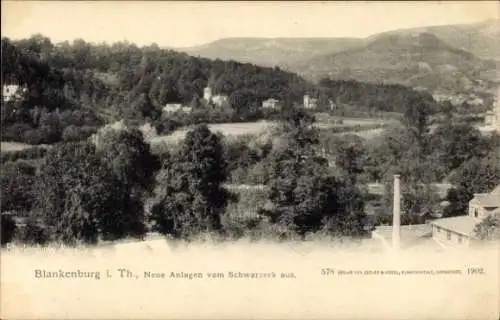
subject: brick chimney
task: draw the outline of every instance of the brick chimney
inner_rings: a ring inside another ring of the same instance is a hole
[[[394,175],[394,181],[393,212],[393,216],[392,239],[392,243],[393,249],[399,249],[400,245],[400,214],[401,216],[400,209],[400,197],[401,199],[400,190],[400,175]]]

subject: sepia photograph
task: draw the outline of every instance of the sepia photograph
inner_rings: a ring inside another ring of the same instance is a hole
[[[500,3],[494,1],[49,1],[6,0],[1,2],[1,180],[0,319],[400,319],[499,320],[500,312]]]

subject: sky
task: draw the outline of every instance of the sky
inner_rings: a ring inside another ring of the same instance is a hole
[[[257,2],[161,1],[36,1],[2,0],[1,5],[1,19],[2,37],[6,36],[15,39],[25,38],[38,33],[50,37],[53,42],[71,41],[79,37],[89,42],[111,42],[127,40],[140,45],[155,43],[161,46],[174,47],[184,47],[204,44],[221,38],[240,37],[364,37],[377,33],[390,30],[423,26],[468,23],[500,18],[500,5],[495,1],[395,2],[317,2],[307,1]]]

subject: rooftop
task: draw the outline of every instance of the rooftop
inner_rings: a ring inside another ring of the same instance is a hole
[[[479,223],[481,220],[468,215],[464,215],[466,216],[462,216],[446,218],[438,219],[431,221],[431,225],[432,224],[451,231],[467,236],[469,236],[472,234],[477,223]]]
[[[416,225],[404,225],[400,227],[400,248],[403,249],[434,248],[440,251],[441,247],[432,239],[431,234],[432,230],[430,224],[420,224]],[[377,238],[381,240],[386,246],[390,247],[392,242],[392,226],[378,226],[372,233],[373,238]]]
[[[475,194],[473,199],[470,201],[473,201],[484,207],[500,207],[500,185],[498,185],[494,190],[489,193],[485,193]]]

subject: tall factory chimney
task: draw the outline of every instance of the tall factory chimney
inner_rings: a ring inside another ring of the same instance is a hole
[[[392,243],[393,249],[399,249],[400,245],[400,223],[401,225],[400,217],[401,213],[400,212],[400,197],[401,199],[400,190],[400,175],[394,175],[394,179],[393,212],[393,218],[392,239]]]

